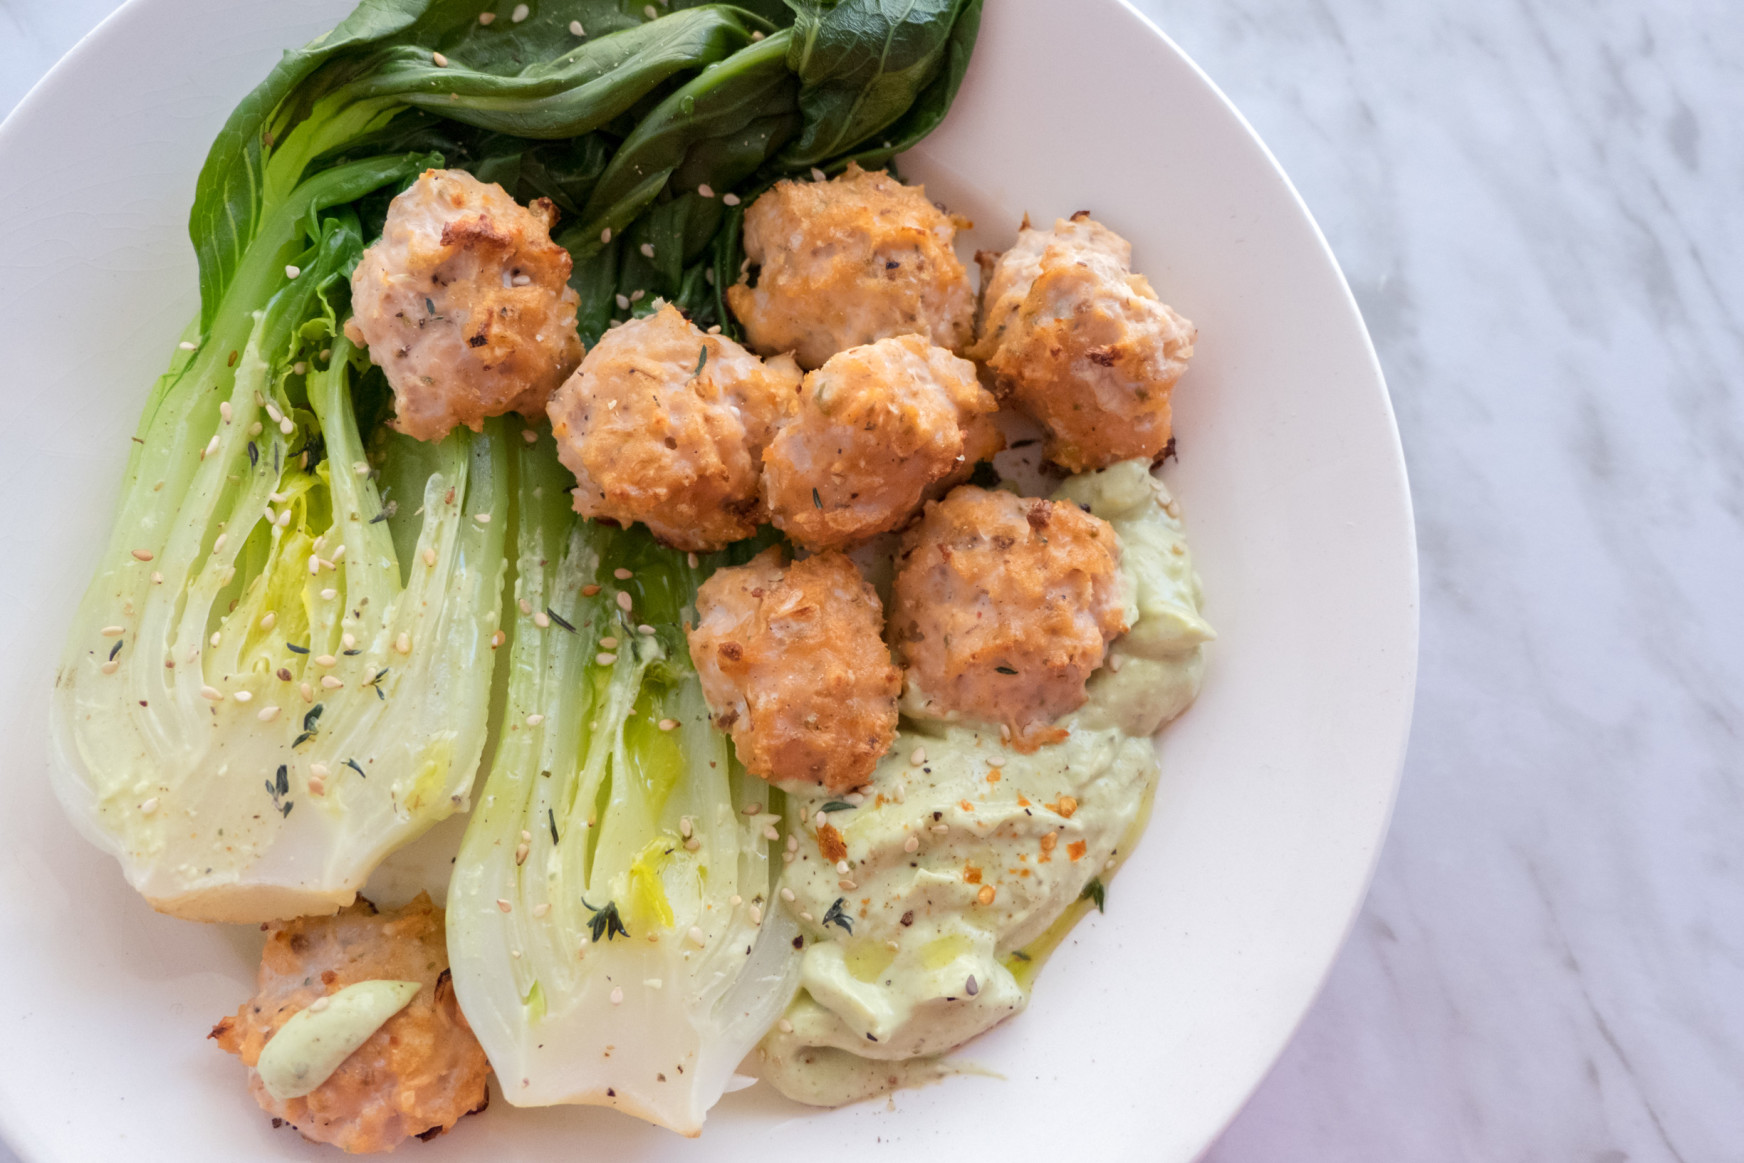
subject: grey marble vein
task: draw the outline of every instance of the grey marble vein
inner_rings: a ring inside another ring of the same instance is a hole
[[[1219,0],[1136,0],[1221,84],[1270,145],[1318,217],[1361,303],[1389,378],[1412,473],[1423,565],[1423,653],[1417,719],[1393,832],[1367,905],[1319,1000],[1274,1072],[1208,1157],[1216,1163],[1744,1160],[1744,381],[1744,5],[1734,0]],[[0,110],[8,110],[53,60],[114,6],[112,0],[0,0]]]

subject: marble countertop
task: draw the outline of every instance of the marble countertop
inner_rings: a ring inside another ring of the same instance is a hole
[[[1744,483],[1744,55],[1744,7],[1733,0],[1544,0],[1219,0],[1137,0],[1234,99],[1290,173],[1330,240],[1363,309],[1390,382],[1412,476],[1422,557],[1423,646],[1416,720],[1396,819],[1367,905],[1323,992],[1284,1057],[1208,1158],[1235,1161],[1688,1161],[1744,1158]],[[0,112],[6,111],[115,0],[0,0]]]

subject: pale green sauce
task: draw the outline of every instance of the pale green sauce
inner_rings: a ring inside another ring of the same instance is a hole
[[[341,1064],[417,994],[421,986],[416,981],[372,980],[351,984],[317,1001],[321,1008],[306,1008],[290,1017],[264,1046],[255,1069],[269,1094],[281,1101],[309,1094],[325,1082]]]
[[[847,845],[846,872],[818,855],[818,814],[835,796],[795,797],[793,807],[804,815],[800,853],[782,879],[796,899],[786,905],[806,934],[800,992],[784,1019],[762,1042],[763,1073],[784,1095],[809,1104],[834,1106],[955,1072],[940,1057],[1024,1007],[1039,964],[1089,906],[1079,899],[1093,877],[1106,882],[1142,831],[1158,772],[1152,735],[1189,705],[1198,691],[1209,627],[1199,615],[1200,591],[1174,504],[1141,460],[1070,479],[1056,496],[1083,503],[1114,526],[1121,540],[1129,628],[1088,686],[1089,702],[1060,721],[1069,738],[1025,756],[1003,745],[994,726],[924,718],[907,705],[901,736],[874,776],[875,798],[822,815]],[[852,931],[826,919],[837,902]]]

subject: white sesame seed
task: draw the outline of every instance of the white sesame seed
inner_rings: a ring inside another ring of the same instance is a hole
[[[160,572],[154,571],[151,575],[151,581],[155,584],[161,584],[163,581],[163,576]]]
[[[644,623],[637,626],[637,632],[644,635],[652,635],[656,633],[655,627]]]
[[[412,649],[412,640],[408,632],[401,632],[395,640],[394,647],[397,652],[403,655],[409,655]]]
[[[694,836],[684,842],[684,847],[689,851],[697,851],[701,846],[701,840]]]
[[[533,713],[526,716],[526,724],[529,726],[537,726],[544,721],[544,716],[539,713]]]
[[[276,613],[270,611],[260,619],[258,624],[261,630],[270,630],[276,624]]]
[[[827,180],[827,175],[819,167],[813,167],[810,172],[814,181],[821,182]]]
[[[268,402],[265,406],[265,410],[270,420],[275,424],[284,418],[283,414],[278,409],[275,404]],[[274,500],[281,501],[284,499],[276,494],[270,494]]]
[[[659,730],[666,732],[674,730],[678,725],[677,721],[669,718],[664,718],[659,721],[658,726]]]
[[[704,270],[705,281],[711,286],[715,286],[716,278],[714,268],[707,266]]]
[[[241,690],[234,693],[235,700],[239,703],[247,703],[252,701],[253,696],[252,692],[245,690]]]
[[[838,887],[843,890],[850,891],[857,888],[857,883],[851,879],[843,878],[838,881]]]
[[[218,436],[214,435],[210,440],[206,447],[200,455],[200,459],[205,459],[216,454],[219,447],[220,441]]]
[[[492,515],[487,512],[481,512],[474,515],[474,520],[481,524],[487,524],[492,520]]]
[[[305,361],[296,361],[292,366],[292,370],[294,374],[301,376],[307,374],[308,366]]]
[[[232,406],[229,401],[221,401],[219,407],[221,418],[223,422],[227,424],[232,421],[233,411]]]
[[[433,567],[436,563],[437,554],[433,548],[427,547],[422,551],[422,558],[426,565]]]
[[[796,853],[793,851],[788,851],[783,853],[783,859],[784,863],[790,864],[794,862],[796,858]]]
[[[119,661],[111,659],[102,663],[100,668],[102,672],[107,675],[113,674],[117,672],[119,668]]]
[[[324,1011],[330,1006],[330,997],[326,996],[322,996],[314,1000],[307,1008],[309,1012],[319,1013]]]
[[[547,628],[551,625],[551,620],[548,614],[543,611],[538,611],[533,614],[532,618],[536,626],[542,629]]]
[[[293,280],[297,279],[301,273],[300,268],[294,265],[287,264],[284,269],[287,278]]]
[[[714,191],[710,185],[704,183],[697,186],[697,193],[706,200],[714,197]]]
[[[630,300],[625,294],[619,293],[615,295],[615,300],[617,307],[621,310],[627,310],[630,305]]]
[[[658,13],[655,7],[651,4],[645,6],[644,11],[647,18],[651,20],[657,18]]]
[[[932,826],[932,831],[937,834],[943,835],[949,833],[949,824],[940,823]]]
[[[621,1004],[624,998],[624,994],[621,987],[614,987],[610,995],[610,1000],[613,1005]]]
[[[530,852],[530,845],[526,842],[522,842],[517,847],[514,854],[514,861],[517,866],[524,864]]]
[[[912,752],[910,758],[911,765],[918,766],[925,763],[927,756],[924,747],[917,747]]]
[[[523,598],[518,600],[518,607],[523,615],[531,615],[532,609],[530,602],[527,599]]]
[[[791,1034],[794,1029],[793,1024],[787,1018],[782,1018],[777,1022],[777,1027],[783,1034]]]
[[[287,528],[292,517],[292,513],[290,509],[286,508],[277,515],[275,524],[280,528]]]
[[[632,609],[632,600],[630,595],[626,592],[621,591],[616,594],[615,600],[618,607],[627,613]]]
[[[200,691],[201,696],[215,702],[223,700],[224,696],[220,691],[209,685],[203,685]]]
[[[804,921],[808,922],[813,922],[815,919],[811,913],[807,911],[802,911],[800,914],[800,918]]]
[[[781,898],[785,901],[791,903],[796,899],[796,895],[792,889],[784,886],[780,891]]]
[[[130,554],[137,560],[143,562],[148,562],[154,559],[154,554],[151,550],[145,549],[133,549]]]
[[[519,23],[523,21],[528,17],[530,10],[527,4],[523,3],[516,5],[511,14],[511,21],[515,23]]]
[[[155,797],[147,799],[139,805],[140,812],[144,815],[151,815],[155,813],[159,805],[159,800]]]
[[[617,660],[617,654],[610,652],[601,652],[596,655],[596,662],[602,666],[609,666],[614,664]]]
[[[356,644],[356,638],[352,633],[347,632],[342,635],[342,647],[347,650],[355,648]]]
[[[572,20],[568,27],[569,31],[573,36],[582,37],[586,35],[584,27],[579,20]]]
[[[620,580],[628,580],[634,576],[632,571],[621,567],[614,570],[614,577]]]
[[[431,55],[432,63],[439,68],[446,68],[448,65],[448,58],[442,53],[438,51],[433,51]]]
[[[765,34],[760,31],[753,31],[750,38],[755,42],[764,39]]]
[[[198,345],[190,341],[181,341],[178,345],[179,349],[186,351],[192,351],[197,350]]]
[[[612,232],[610,227],[606,227],[601,231],[600,239],[602,244],[609,244],[611,238]]]
[[[303,700],[306,704],[314,702],[314,694],[313,689],[308,682],[303,682],[299,684],[299,692]]]
[[[630,302],[634,303],[638,302],[646,296],[646,291],[642,289],[638,289],[631,292],[629,296]]]
[[[988,756],[987,761],[988,765],[994,767],[1002,767],[1006,762],[1004,757],[1000,756]]]
[[[697,568],[699,565],[699,556],[694,552],[687,553],[687,563],[690,568]]]
[[[288,436],[294,433],[295,429],[295,425],[291,419],[287,417],[279,423],[279,429],[282,434]]]
[[[619,644],[619,640],[614,636],[606,636],[599,639],[599,644],[603,649],[610,650],[616,649]]]
[[[766,826],[763,831],[764,838],[771,841],[778,840],[780,836],[779,832],[772,826]]]
[[[750,920],[753,925],[760,925],[762,918],[762,911],[760,907],[756,905],[752,905],[748,910],[748,915]]]
[[[500,647],[506,639],[506,635],[504,631],[500,629],[494,632],[490,640],[490,647],[494,650]]]
[[[700,947],[706,944],[706,938],[700,927],[693,926],[689,930],[687,936],[692,943]]]
[[[512,909],[512,905],[509,900],[502,898],[498,898],[496,904],[500,911],[504,913],[509,913]]]
[[[334,666],[337,661],[336,657],[330,654],[323,654],[314,659],[316,664],[324,668],[330,668]]]
[[[264,722],[269,722],[275,719],[280,712],[280,707],[274,705],[270,705],[262,708],[257,714],[257,720]]]
[[[478,17],[478,22],[482,25],[487,26],[493,22],[497,15],[492,12],[483,12]]]
[[[645,242],[639,246],[639,250],[642,255],[649,259],[653,259],[655,254],[655,250],[652,243]]]
[[[342,681],[331,675],[322,676],[321,683],[322,687],[329,690],[341,688],[344,685]]]
[[[524,429],[521,434],[525,443],[532,444],[536,442],[538,438],[538,433],[532,429]]]
[[[321,590],[320,595],[323,600],[329,601],[334,600],[337,596],[338,591],[335,588],[329,587]]]
[[[910,835],[904,843],[904,851],[911,853],[917,851],[920,845],[918,837]]]
[[[737,195],[730,192],[722,195],[722,201],[724,205],[731,207],[739,205],[741,200]]]
[[[788,851],[797,851],[798,845],[798,840],[797,836],[790,834],[786,840],[786,847]]]
[[[754,803],[748,803],[742,807],[742,813],[748,816],[753,816],[759,814],[763,811],[763,805]]]
[[[537,918],[541,918],[545,916],[549,913],[551,906],[549,902],[540,902],[533,907],[532,914]]]

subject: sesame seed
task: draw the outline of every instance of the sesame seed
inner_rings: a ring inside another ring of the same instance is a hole
[[[203,685],[200,691],[201,696],[215,702],[223,700],[224,696],[220,691],[209,685]]]
[[[408,632],[401,632],[396,639],[394,645],[395,650],[402,655],[409,655],[412,649],[412,641]]]
[[[838,881],[839,888],[845,891],[850,891],[858,887],[855,881],[847,878],[843,878]]]
[[[308,366],[306,361],[297,361],[292,366],[293,373],[300,376],[307,374]]]
[[[342,635],[342,647],[347,650],[353,649],[356,645],[356,638],[352,633],[347,632]]]
[[[214,434],[204,450],[200,455],[200,459],[205,459],[216,454],[219,447],[220,441],[218,436]]]
[[[102,672],[107,675],[116,673],[119,668],[119,661],[111,659],[102,663],[100,668]]]
[[[511,902],[503,898],[498,898],[496,904],[500,911],[504,913],[509,913],[512,908]]]
[[[530,845],[526,842],[522,842],[517,847],[514,854],[514,861],[517,866],[523,865],[530,851]]]
[[[321,683],[322,687],[329,690],[341,688],[344,685],[342,681],[332,675],[322,676]]]
[[[313,689],[308,682],[303,682],[299,684],[299,692],[303,700],[306,704],[313,703],[314,699],[314,694]]]
[[[988,756],[987,761],[988,765],[994,767],[1002,767],[1006,762],[1004,757],[998,756]]]
[[[523,598],[518,600],[518,607],[523,615],[531,615],[532,611],[531,603],[527,599]]]
[[[124,633],[124,627],[112,625],[103,628],[100,632],[103,637],[118,637]]]
[[[721,197],[724,205],[731,207],[739,205],[741,201],[738,195],[728,192]]]
[[[436,563],[437,556],[433,548],[427,547],[422,551],[422,557],[426,565],[433,567]]]
[[[432,63],[439,68],[446,68],[449,62],[447,57],[439,51],[433,51],[431,55]]]
[[[630,595],[626,592],[621,591],[616,594],[616,604],[626,613],[630,611],[632,607],[632,600]]]
[[[651,20],[657,18],[658,13],[654,6],[650,4],[645,6],[644,11],[647,18]]]
[[[314,659],[316,664],[324,668],[330,668],[336,665],[337,660],[336,657],[330,654],[323,654]]]
[[[536,443],[539,434],[534,429],[524,429],[521,434],[525,443],[530,444]]]
[[[688,838],[693,834],[694,826],[690,816],[686,816],[681,818],[679,826],[681,837]]]
[[[582,595],[586,597],[593,597],[600,593],[601,587],[596,584],[589,584],[583,586],[581,590]]]
[[[804,921],[808,922],[813,922],[815,919],[811,913],[807,911],[802,911],[800,914],[800,918]]]
[[[849,869],[849,865],[845,860],[837,861],[836,870],[839,875],[844,875],[848,873]]]
[[[652,635],[656,633],[655,627],[645,623],[637,626],[637,632],[644,635]]]
[[[910,760],[911,765],[920,766],[926,762],[927,755],[924,747],[918,747],[911,753]]]
[[[257,720],[264,722],[269,722],[277,718],[280,712],[280,707],[274,705],[270,705],[262,708],[257,714]]]
[[[547,628],[552,624],[549,615],[543,611],[536,611],[532,617],[536,626],[542,629]]]
[[[765,839],[772,841],[780,839],[780,833],[772,826],[766,826],[763,831],[763,835]]]
[[[932,826],[931,831],[936,834],[943,835],[949,833],[949,824],[940,823]]]
[[[488,524],[492,518],[490,513],[486,512],[481,512],[474,515],[474,520],[481,524]]]
[[[965,985],[965,992],[968,996],[972,997],[977,995],[979,991],[979,985],[976,978],[971,974],[967,979]]]
[[[278,528],[287,528],[292,517],[292,513],[290,509],[286,508],[277,515],[275,523]]]
[[[783,859],[784,863],[790,864],[794,862],[796,858],[796,853],[793,851],[788,851],[783,853]]]
[[[155,813],[159,805],[159,800],[155,797],[147,799],[139,805],[140,812],[144,815],[151,815]]]
[[[630,299],[624,294],[620,293],[615,296],[615,302],[620,310],[627,310],[630,305]]]
[[[252,701],[253,696],[252,692],[245,690],[234,692],[234,699],[239,703],[247,703]]]
[[[790,903],[796,900],[796,895],[791,888],[784,886],[780,891],[781,898],[786,902]]]
[[[786,847],[788,851],[797,851],[798,845],[798,840],[797,836],[790,834],[786,840]]]
[[[614,664],[617,660],[617,654],[610,652],[601,652],[596,655],[596,662],[602,666],[609,666]]]
[[[484,12],[479,15],[478,20],[479,24],[487,26],[493,22],[497,15],[492,12]]]
[[[522,3],[516,5],[511,14],[511,21],[515,23],[519,23],[523,21],[528,17],[530,10],[527,4]]]
[[[319,1013],[324,1011],[330,1006],[330,998],[327,996],[323,996],[314,1000],[307,1008],[310,1012]]]
[[[614,987],[610,995],[610,1000],[613,1005],[617,1005],[622,1003],[624,996],[623,991],[621,987]]]
[[[921,844],[917,837],[911,835],[904,841],[904,850],[909,853],[916,852]]]
[[[506,639],[506,633],[500,629],[494,632],[490,640],[490,647],[494,650],[500,647]]]
[[[689,851],[697,851],[702,846],[699,838],[693,836],[684,842],[684,847]]]
[[[301,273],[300,268],[294,265],[287,264],[284,269],[287,278],[293,280],[297,279]]]
[[[279,429],[282,434],[288,436],[294,433],[295,429],[295,425],[291,419],[287,417],[279,423]]]
[[[699,947],[705,945],[706,939],[700,927],[694,926],[689,929],[687,936],[691,942]]]
[[[631,292],[629,296],[631,303],[637,302],[646,296],[646,291],[642,289],[638,289]]]
[[[810,172],[814,181],[821,182],[825,181],[827,176],[822,169],[813,166]]]
[[[748,911],[748,915],[750,920],[753,925],[760,925],[762,918],[762,911],[760,907],[756,905],[751,905]]]
[[[186,351],[192,351],[197,350],[198,345],[190,341],[181,341],[178,345],[179,349]]]
[[[759,814],[763,811],[763,805],[754,803],[749,803],[743,806],[742,811],[744,815],[751,816]]]
[[[660,731],[667,732],[674,730],[678,725],[677,721],[669,718],[659,720],[658,727]]]
[[[152,550],[144,549],[133,549],[130,554],[137,560],[143,562],[148,562],[153,560],[155,555]]]
[[[611,238],[612,232],[610,227],[606,227],[601,231],[600,239],[602,244],[609,244]]]
[[[330,587],[320,590],[320,596],[325,600],[329,601],[334,600],[337,596],[337,589]]]
[[[787,1018],[782,1018],[777,1022],[777,1027],[783,1034],[791,1034],[794,1029],[793,1024]]]
[[[221,401],[219,407],[220,414],[223,422],[227,424],[231,422],[233,414],[232,406],[229,401]]]
[[[714,197],[714,192],[711,186],[705,183],[697,186],[697,193],[705,199]]]
[[[765,34],[760,31],[753,31],[750,38],[755,42],[764,39]]]
[[[652,243],[645,242],[638,247],[640,252],[645,258],[653,259],[655,255],[655,250]]]
[[[151,581],[155,584],[161,584],[163,581],[163,576],[160,572],[154,571],[151,575]]]
[[[545,916],[549,913],[551,906],[549,902],[540,902],[533,907],[532,914],[537,918],[541,918]]]
[[[579,37],[585,36],[585,29],[579,20],[572,20],[568,27],[569,32],[574,36]]]
[[[606,636],[599,639],[599,644],[603,649],[610,650],[616,649],[619,644],[619,640],[614,636]]]
[[[526,724],[529,726],[537,726],[545,720],[543,714],[537,713],[533,713],[526,716]]]

